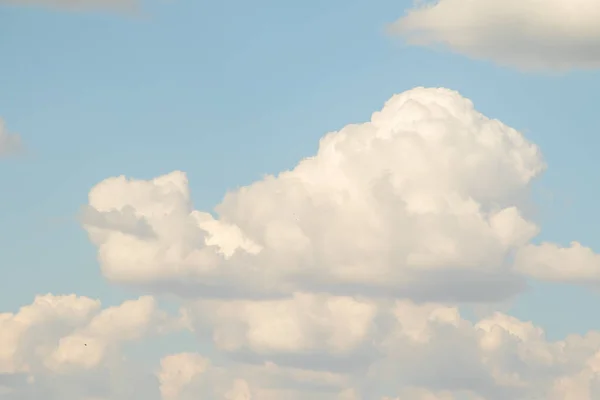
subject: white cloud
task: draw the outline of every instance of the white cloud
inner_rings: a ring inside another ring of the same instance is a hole
[[[210,364],[209,360],[197,354],[189,353],[182,353],[165,357],[161,361],[161,369],[158,375],[160,383],[160,389],[163,400],[176,400],[180,398],[184,389],[196,378],[204,374],[207,370]]]
[[[592,400],[600,396],[600,333],[592,332],[585,336],[574,335],[559,341],[548,341],[542,328],[499,312],[474,323],[464,320],[457,308],[435,303],[417,304],[408,300],[376,301],[377,317],[358,324],[353,315],[364,315],[364,303],[343,297],[320,295],[299,295],[281,300],[235,302],[211,309],[206,302],[203,307],[190,309],[189,320],[202,319],[203,323],[215,323],[212,328],[229,330],[249,343],[252,331],[269,328],[273,335],[259,335],[261,347],[226,349],[225,358],[213,351],[214,361],[198,353],[177,353],[154,359],[147,368],[156,372],[154,376],[144,375],[141,365],[126,361],[124,346],[147,336],[179,328],[183,325],[162,313],[151,298],[145,297],[101,310],[99,302],[85,297],[43,295],[18,312],[0,314],[0,332],[3,345],[0,355],[0,399],[120,400],[142,398],[149,400],[189,400],[197,398],[239,400],[315,399],[320,400],[492,400],[543,398],[553,400]],[[296,337],[295,346],[281,346],[281,333]],[[235,352],[248,351],[254,358],[236,359]],[[296,328],[276,330],[283,315],[287,315],[285,326]],[[348,346],[357,333],[362,346]],[[308,358],[295,357],[306,353],[307,349],[317,350]],[[342,363],[335,363],[341,348],[343,352]],[[273,313],[271,322],[264,315]],[[233,306],[243,306],[236,313]],[[213,320],[203,319],[210,313]],[[86,338],[79,343],[74,337]]]
[[[369,331],[376,314],[376,305],[368,301],[361,301],[346,297],[341,297],[298,293],[288,299],[257,301],[198,301],[186,310],[186,314],[193,323],[208,324],[214,327],[213,338],[216,345],[225,351],[237,351],[246,349],[259,353],[290,353],[320,351],[342,354],[352,350],[369,337]]]
[[[402,17],[391,26],[391,32],[405,37],[410,44],[429,46],[440,44],[452,50],[475,58],[492,60],[501,64],[513,66],[523,69],[540,69],[563,70],[573,68],[600,68],[600,26],[597,22],[600,18],[600,3],[595,0],[548,0],[544,1],[530,0],[439,0],[419,2]]]
[[[116,11],[133,11],[138,9],[138,0],[0,0],[0,3],[21,6],[40,6],[58,8],[70,10],[91,10],[104,9]]]
[[[154,298],[146,296],[134,301],[127,301],[117,307],[112,307],[104,310],[92,319],[87,325],[60,339],[57,347],[49,356],[46,361],[46,365],[50,368],[60,370],[67,368],[82,368],[89,369],[98,366],[109,352],[122,343],[128,341],[136,341],[150,334],[157,334],[167,332],[172,329],[180,327],[174,319],[169,318],[167,314],[157,309]]]
[[[147,393],[148,379],[139,371],[134,371],[121,350],[124,344],[160,334],[165,334],[182,327],[178,318],[169,316],[158,309],[154,299],[146,296],[135,300],[127,301],[118,306],[101,309],[100,301],[74,295],[56,296],[48,294],[36,297],[32,304],[21,308],[17,313],[0,313],[0,399],[40,399],[63,400],[96,399],[123,400],[131,398],[130,388],[135,386],[140,393]],[[116,376],[120,376],[124,379],[120,382]]]
[[[555,342],[548,342],[542,329],[529,322],[520,321],[508,315],[497,313],[474,324],[461,318],[458,310],[439,305],[420,306],[401,301],[394,310],[397,321],[384,341],[377,345],[384,357],[373,364],[370,371],[372,377],[378,380],[378,385],[393,393],[395,384],[398,393],[418,387],[425,398],[463,398],[496,400],[510,398],[529,399],[556,396],[562,382],[589,370],[589,365],[596,356],[599,337],[596,332],[584,337],[574,336]],[[578,390],[592,390],[597,377],[590,379],[577,381]],[[394,393],[384,394],[393,398]],[[592,397],[578,397],[584,400]]]
[[[276,347],[280,340],[275,329],[269,353],[265,353],[262,348],[250,349],[257,356],[248,364],[227,370],[238,379],[230,393],[241,393],[242,399],[301,398],[388,400],[418,399],[427,400],[490,400],[547,398],[552,399],[576,398],[580,400],[593,400],[600,392],[599,355],[600,333],[592,332],[585,336],[574,335],[559,341],[548,341],[543,330],[530,322],[524,322],[505,314],[497,313],[473,323],[462,318],[457,308],[433,303],[417,304],[403,299],[393,302],[380,302],[378,310],[379,318],[371,322],[372,327],[361,348],[348,349],[342,364],[333,362],[337,356],[335,346],[324,344],[309,358],[296,357],[306,352],[306,348]],[[305,309],[301,312],[289,312],[290,324],[304,326],[303,336],[311,338],[323,329],[319,323],[305,324],[308,318],[321,318],[313,309]],[[229,314],[225,317],[232,335],[246,336],[253,325],[242,308],[235,317]],[[336,323],[338,330],[352,329],[353,320],[341,317]],[[198,314],[210,313],[209,308],[195,309]],[[223,312],[218,307],[211,312],[222,318]],[[322,308],[327,308],[328,299],[321,296]],[[296,299],[281,300],[282,306],[287,302],[303,302]],[[278,318],[274,317],[273,328],[277,325]],[[272,359],[279,360],[279,364],[273,364]],[[234,353],[248,349],[234,349]],[[367,351],[369,358],[361,357]]]
[[[438,300],[501,300],[520,290],[523,281],[511,270],[510,255],[537,234],[538,228],[523,216],[531,182],[545,167],[540,151],[517,131],[476,111],[471,102],[452,90],[417,88],[393,97],[366,123],[347,126],[322,138],[317,155],[303,160],[295,168],[228,193],[216,208],[219,218],[193,209],[187,178],[179,171],[150,180],[110,178],[96,185],[89,194],[89,210],[82,221],[97,249],[102,270],[109,280],[193,295],[243,297],[287,294],[293,291],[329,291],[340,294],[375,294]]]
[[[36,357],[40,352],[38,348],[43,352],[48,353],[49,347],[57,337],[63,332],[75,329],[79,326],[87,324],[100,307],[100,302],[84,297],[78,297],[74,295],[66,296],[58,296],[46,295],[36,297],[32,304],[21,308],[17,314],[7,313],[0,314],[0,340],[3,344],[0,349],[0,373],[12,373],[29,372],[33,370]],[[44,334],[34,335],[44,330]],[[55,328],[50,330],[48,326]]]
[[[20,152],[23,148],[21,138],[19,135],[12,133],[8,132],[4,121],[0,117],[0,158],[8,156],[13,155]]]
[[[278,400],[283,398],[295,400],[307,397],[326,400],[334,399],[337,394],[348,390],[340,389],[350,384],[349,377],[325,371],[316,371],[285,367],[269,362],[255,365],[241,364],[231,364],[226,367],[216,365],[202,355],[195,353],[180,353],[164,357],[161,361],[161,367],[158,373],[161,394],[163,400],[182,400],[195,399],[199,397],[232,400]]]
[[[123,342],[138,340],[148,335],[165,333],[182,327],[178,318],[170,317],[165,313],[157,309],[154,299],[148,296],[125,302],[121,305],[100,310],[100,302],[86,297],[45,295],[37,297],[31,305],[22,307],[18,313],[0,313],[0,338],[3,344],[0,354],[0,373],[29,373],[42,369],[49,369],[61,373],[65,368],[88,369],[99,366],[111,352]]]
[[[251,400],[252,398],[251,390],[248,383],[244,380],[239,379],[234,381],[233,387],[227,392],[225,394],[225,400]]]
[[[546,168],[538,148],[513,129],[478,113],[470,101],[450,90],[418,88],[393,97],[367,123],[347,126],[322,138],[317,154],[289,170],[228,193],[216,209],[218,217],[194,209],[186,175],[180,171],[144,181],[119,177],[105,179],[92,189],[80,219],[96,247],[103,274],[112,281],[179,295],[181,313],[174,318],[160,309],[154,297],[145,296],[103,309],[99,301],[78,296],[40,296],[17,312],[0,315],[0,399],[99,400],[190,400],[198,398],[236,400],[501,400],[509,399],[590,400],[600,397],[600,331],[549,342],[542,328],[497,311],[475,322],[463,318],[457,305],[466,300],[488,304],[514,295],[525,275],[548,280],[585,282],[596,277],[598,255],[576,243],[566,250],[552,244],[530,244],[539,228],[526,218],[530,184]],[[187,328],[194,333],[203,352],[146,352],[147,339]],[[136,363],[127,346],[140,346],[148,359]]]
[[[385,397],[381,400],[458,400],[459,397],[455,397],[453,393],[449,391],[441,391],[437,392],[421,388],[412,387],[402,390],[401,394],[397,397],[392,398],[388,397]],[[482,398],[478,396],[474,395],[470,393],[460,393],[460,399],[469,400],[482,400]]]
[[[226,308],[208,302],[188,309],[188,319],[200,321],[192,327],[202,334],[201,323],[213,323],[208,332],[226,332],[229,342],[224,342],[216,335],[215,344],[236,360],[254,363],[259,367],[246,367],[236,370],[237,376],[249,383],[249,396],[274,391],[287,398],[313,398],[313,392],[332,400],[338,398],[374,399],[501,400],[509,398],[528,399],[538,398],[561,399],[567,391],[580,394],[578,400],[594,399],[600,384],[598,349],[600,334],[594,331],[583,337],[574,335],[559,341],[548,341],[540,327],[499,312],[473,323],[463,318],[456,307],[433,303],[417,304],[407,300],[377,301],[377,317],[367,320],[359,346],[344,347],[344,354],[337,352],[337,345],[327,340],[335,332],[354,331],[356,322],[342,313],[333,321],[325,322],[334,298],[326,296],[314,296],[310,307],[306,307],[306,298],[295,296],[284,300],[268,301],[225,302]],[[254,333],[259,333],[260,346],[251,346]],[[314,338],[322,339],[316,346],[307,346]],[[285,337],[293,338],[284,346],[280,344]],[[357,303],[347,303],[347,308],[362,306]],[[278,366],[269,360],[277,360]],[[251,310],[260,308],[260,313]]]
[[[577,242],[572,242],[570,246],[565,248],[552,243],[543,243],[539,245],[527,245],[520,249],[517,254],[515,263],[517,268],[527,274],[540,280],[559,282],[566,282],[587,285],[592,285],[597,286],[600,282],[600,255],[596,254],[591,248],[583,246]]]

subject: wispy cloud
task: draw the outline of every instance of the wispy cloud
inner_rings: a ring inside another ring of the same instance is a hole
[[[0,117],[0,158],[11,156],[22,152],[24,148],[22,142],[21,137],[17,134],[9,133],[5,125],[4,121]]]
[[[118,12],[130,12],[138,10],[139,2],[136,0],[0,0],[0,4],[5,4],[19,6],[38,6],[65,9],[71,11],[83,11],[106,10]]]

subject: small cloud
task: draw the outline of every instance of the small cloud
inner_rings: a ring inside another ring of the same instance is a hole
[[[432,3],[419,1],[400,18],[389,27],[389,33],[404,37],[408,44],[427,47],[442,46],[454,52],[477,59],[490,60],[499,64],[514,67],[523,70],[539,70],[562,71],[573,69],[595,69],[600,67],[600,2],[593,0],[583,0],[575,2],[560,0],[549,0],[541,2],[536,0],[505,0],[501,1],[467,0],[439,0]]]
[[[0,117],[0,158],[11,156],[23,152],[23,146],[21,138],[19,135],[8,132],[5,125],[4,121]]]
[[[121,12],[130,12],[138,9],[138,0],[0,0],[0,4],[5,4],[19,6],[38,6],[63,9],[73,11],[83,11],[106,10]]]

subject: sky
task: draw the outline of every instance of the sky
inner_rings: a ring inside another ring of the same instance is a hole
[[[199,399],[250,400],[591,400],[600,398],[600,261],[596,175],[600,125],[596,110],[600,95],[600,4],[595,1],[473,0],[405,1],[309,0],[296,5],[270,0],[219,2],[107,0],[0,0],[0,391],[0,400],[178,400]]]

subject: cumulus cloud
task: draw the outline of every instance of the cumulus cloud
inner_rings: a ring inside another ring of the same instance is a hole
[[[584,246],[577,242],[572,242],[569,247],[562,247],[556,244],[550,243],[543,243],[539,245],[529,245],[525,246],[518,251],[516,258],[516,267],[523,272],[540,280],[556,282],[565,282],[586,285],[597,286],[600,282],[600,255],[596,254],[591,248]]]
[[[0,314],[0,333],[3,345],[0,354],[0,372],[5,373],[31,372],[37,360],[30,357],[39,353],[35,349],[39,346],[48,349],[44,344],[45,340],[52,344],[54,334],[60,336],[61,332],[72,330],[78,326],[87,324],[100,307],[100,302],[85,297],[69,296],[58,296],[46,295],[37,297],[31,305],[22,307],[17,314],[9,313]],[[38,331],[45,329],[47,325],[53,326],[53,331],[47,331],[45,335],[34,335]]]
[[[154,298],[146,296],[134,301],[128,301],[117,307],[112,307],[104,310],[92,319],[89,324],[60,339],[57,347],[50,355],[46,362],[47,366],[54,369],[59,369],[67,367],[82,368],[93,368],[99,365],[110,350],[123,342],[138,340],[150,334],[158,334],[173,329],[168,325],[179,326],[172,319],[168,318],[167,314],[157,310]]]
[[[337,294],[370,294],[402,296],[423,300],[453,300],[460,301],[501,300],[521,290],[524,281],[512,270],[511,256],[539,232],[537,226],[525,217],[530,183],[546,168],[539,149],[519,132],[476,111],[471,101],[448,89],[417,88],[394,96],[366,123],[347,126],[322,138],[316,155],[300,162],[294,169],[261,180],[228,193],[216,209],[218,217],[193,209],[187,178],[182,171],[147,180],[112,177],[96,185],[89,194],[89,214],[82,222],[98,252],[103,274],[112,281],[207,297],[285,295],[293,291],[325,291]]]
[[[0,399],[84,399],[131,399],[130,389],[133,384],[140,393],[147,392],[142,386],[154,383],[141,373],[134,371],[121,350],[126,343],[157,335],[163,335],[182,327],[179,318],[171,316],[160,310],[152,297],[144,296],[136,300],[129,300],[117,306],[102,309],[99,301],[74,295],[56,296],[48,294],[37,296],[32,304],[22,307],[15,313],[0,313],[0,389]],[[120,375],[127,384],[116,377]]]
[[[540,69],[563,70],[574,68],[600,68],[600,26],[597,22],[600,18],[600,3],[594,0],[575,0],[571,1],[555,0],[541,1],[531,0],[439,0],[419,2],[390,27],[391,32],[405,37],[409,44],[426,46],[441,45],[451,50],[474,58],[487,59],[503,64],[525,69]]]
[[[456,307],[434,303],[418,303],[408,300],[394,300],[363,302],[339,296],[306,294],[249,305],[228,303],[211,310],[206,300],[188,305],[183,321],[163,313],[152,298],[144,297],[102,310],[99,301],[77,296],[40,296],[17,312],[0,314],[0,333],[3,345],[0,355],[0,399],[122,400],[129,399],[167,400],[210,399],[246,400],[314,399],[321,400],[501,400],[510,399],[591,400],[600,396],[600,332],[591,332],[584,336],[573,335],[558,341],[549,341],[540,327],[501,313],[493,314],[476,322],[467,321]],[[144,374],[139,363],[128,362],[125,357],[127,343],[157,334],[166,334],[187,325],[193,331],[205,326],[212,332],[224,330],[246,347],[224,345],[216,339],[215,344],[223,353],[211,351],[213,357],[195,352],[168,354],[149,362],[153,375]],[[246,351],[255,354],[255,359],[237,360],[233,354]],[[311,351],[321,358],[296,358]],[[330,362],[342,354],[344,364]],[[294,339],[284,343],[286,334]],[[271,312],[272,321],[264,315]],[[361,357],[367,351],[372,357]]]
[[[191,323],[207,324],[214,327],[213,339],[217,346],[227,351],[249,350],[258,353],[266,353],[331,352],[335,354],[343,354],[355,348],[369,338],[369,331],[376,315],[377,309],[374,303],[366,300],[362,301],[347,297],[341,297],[303,293],[296,293],[292,298],[262,301],[198,301],[185,310],[185,315]],[[194,322],[194,316],[200,318]]]
[[[164,333],[175,327],[180,327],[178,320],[157,309],[155,300],[151,297],[145,296],[135,300],[127,301],[120,305],[100,310],[100,302],[86,297],[45,295],[37,297],[31,305],[22,307],[17,313],[0,313],[0,335],[3,345],[0,354],[0,373],[26,373],[42,369],[48,369],[59,371],[66,367],[90,369],[99,366],[115,347],[126,341],[137,340],[149,334]]]
[[[573,335],[558,341],[547,341],[544,330],[530,322],[522,321],[502,313],[495,313],[476,322],[465,319],[456,307],[433,303],[416,303],[409,300],[386,300],[372,304],[375,311],[359,324],[346,313],[340,313],[338,318],[330,318],[331,303],[349,299],[326,296],[311,296],[312,307],[306,307],[307,299],[297,295],[290,298],[265,302],[226,302],[226,309],[204,300],[187,308],[186,315],[190,327],[202,336],[207,326],[216,346],[235,360],[245,362],[244,367],[237,369],[236,376],[247,383],[238,384],[248,398],[264,399],[256,394],[274,391],[282,398],[364,399],[483,400],[526,399],[592,399],[599,395],[598,354],[600,333],[592,332],[584,336]],[[342,334],[336,339],[346,345],[340,346],[327,340],[337,332]],[[357,302],[346,304],[345,308],[356,308],[357,313],[363,306]],[[254,354],[253,358],[247,358],[246,352]]]
[[[505,399],[562,398],[553,388],[565,379],[569,380],[574,371],[588,370],[590,363],[596,356],[595,346],[599,338],[596,332],[584,337],[574,336],[555,342],[547,341],[543,330],[529,322],[524,322],[504,314],[496,313],[475,323],[463,319],[457,309],[439,304],[416,305],[410,302],[400,301],[391,309],[396,319],[382,341],[374,343],[383,356],[370,367],[370,376],[377,380],[377,385],[371,384],[368,398],[377,398],[382,387],[387,393],[382,394],[392,397],[394,390],[403,395],[412,388],[419,388],[424,398],[477,399]],[[589,380],[581,383],[579,390],[593,390],[595,382]]]
[[[346,390],[342,389],[350,384],[349,377],[325,371],[317,371],[286,367],[270,362],[255,365],[241,364],[231,364],[226,367],[217,365],[198,353],[179,353],[166,356],[161,361],[161,368],[157,374],[159,378],[162,400],[179,400],[196,399],[199,395],[203,398],[234,400],[247,400],[258,399],[263,400],[296,399],[300,400],[307,397],[326,400],[335,398]]]
[[[302,161],[292,169],[228,192],[213,214],[194,209],[186,173],[178,171],[146,180],[112,176],[93,187],[79,219],[97,249],[101,271],[110,281],[139,287],[151,293],[174,293],[181,310],[174,316],[160,309],[154,296],[143,296],[103,310],[99,301],[79,296],[42,296],[17,312],[0,315],[0,399],[122,400],[136,398],[151,400],[225,399],[230,400],[502,400],[510,399],[591,400],[600,397],[600,332],[574,335],[555,341],[548,340],[542,327],[497,311],[475,321],[463,317],[458,306],[469,301],[490,305],[518,293],[526,277],[580,283],[596,278],[597,255],[575,242],[567,249],[548,243],[532,244],[539,229],[528,217],[531,182],[546,169],[540,150],[519,132],[476,111],[471,102],[452,90],[419,88],[394,96],[366,123],[347,126],[322,138],[317,154]],[[153,354],[143,367],[128,358],[128,346],[173,333],[195,335],[199,346],[173,354]]]
[[[0,118],[0,158],[9,156],[20,152],[23,148],[21,138],[19,135],[12,133],[8,132],[5,122]]]
[[[138,9],[138,0],[0,0],[0,3],[19,6],[39,6],[81,11],[103,9],[117,11],[130,11]]]
[[[392,400],[414,399],[431,400],[488,400],[523,399],[593,399],[600,394],[598,367],[600,334],[592,332],[584,336],[573,335],[558,341],[549,341],[540,327],[501,313],[495,313],[476,322],[465,320],[456,307],[432,303],[417,304],[406,299],[377,304],[379,317],[368,322],[371,328],[361,347],[345,348],[345,364],[362,364],[354,367],[327,362],[338,356],[333,345],[320,345],[321,358],[311,360],[293,356],[306,353],[306,347],[277,347],[281,340],[279,332],[289,333],[275,316],[269,327],[274,336],[265,335],[261,342],[272,341],[267,353],[263,347],[251,350],[261,355],[252,362],[228,369],[228,380],[221,380],[220,388],[233,387],[227,393],[236,393],[243,399],[315,398],[332,400],[339,399]],[[303,325],[303,335],[310,338],[322,333],[323,325],[317,321],[320,315],[306,309],[302,312],[289,312],[288,325]],[[241,309],[239,314],[225,316],[229,324],[227,328],[233,336],[248,338],[257,327]],[[335,323],[340,331],[353,329],[354,320],[341,318]],[[219,367],[207,367],[204,359],[191,357],[200,360],[202,374],[215,374]],[[207,309],[195,309],[195,318],[202,319]],[[366,349],[373,357],[366,359],[357,356]],[[322,308],[326,308],[330,299],[321,296]],[[248,349],[223,347],[229,353]],[[297,297],[279,302],[304,302]],[[222,319],[222,310],[218,309],[213,311]],[[213,329],[222,329],[216,321]],[[186,385],[194,385],[194,379],[190,379]],[[213,375],[210,382],[219,382]],[[312,324],[305,321],[315,317]],[[182,372],[179,376],[189,376]]]
[[[160,383],[160,389],[163,400],[176,400],[181,398],[183,390],[195,379],[205,373],[210,365],[209,360],[197,354],[189,353],[183,353],[167,356],[161,360],[161,369],[158,375]]]

